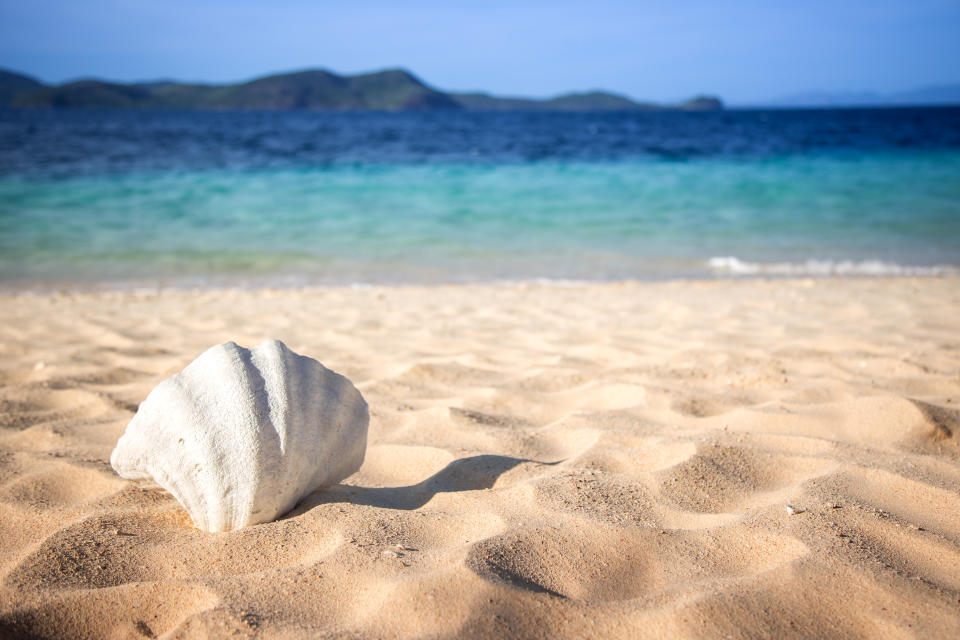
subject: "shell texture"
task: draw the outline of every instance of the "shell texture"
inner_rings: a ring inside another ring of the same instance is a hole
[[[146,398],[125,430],[110,458],[113,469],[127,479],[151,479],[168,491],[183,505],[198,528],[213,532],[231,530],[274,520],[294,507],[305,495],[346,478],[361,467],[365,455],[369,414],[366,402],[350,381],[311,358],[294,353],[278,340],[268,340],[249,350],[229,341],[208,349],[181,372],[160,383]]]

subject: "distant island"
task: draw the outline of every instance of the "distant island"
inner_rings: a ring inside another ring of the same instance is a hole
[[[406,70],[394,69],[350,76],[319,69],[272,75],[237,84],[190,84],[171,81],[132,83],[116,83],[93,79],[84,79],[57,85],[47,85],[27,75],[0,69],[0,107],[27,108],[120,108],[238,110],[396,111],[468,110],[473,111],[646,111],[660,110],[715,111],[724,109],[721,99],[710,96],[700,96],[682,103],[669,105],[637,102],[624,96],[601,91],[565,94],[549,99],[499,97],[483,93],[463,93],[445,92],[434,89]]]

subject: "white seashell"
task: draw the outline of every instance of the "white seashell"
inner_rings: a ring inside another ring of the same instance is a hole
[[[268,340],[250,350],[228,342],[210,348],[177,374],[160,383],[146,398],[125,430],[111,456],[111,465],[122,478],[151,479],[171,493],[183,505],[198,528],[213,532],[230,530],[274,520],[294,507],[308,493],[341,480],[358,470],[364,460],[369,419],[367,403],[348,379],[327,369],[314,359],[294,353],[278,340]]]

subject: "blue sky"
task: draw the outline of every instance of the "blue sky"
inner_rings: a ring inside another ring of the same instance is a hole
[[[548,96],[566,91],[604,88],[642,99],[669,101],[704,93],[718,94],[731,103],[749,103],[812,89],[834,91],[894,91],[939,84],[960,83],[960,0],[880,0],[608,1],[399,1],[107,0],[0,0],[0,66],[29,73],[51,83],[87,75],[123,81],[165,78],[226,83],[274,72],[321,66],[345,74],[402,65],[432,85],[447,90],[481,89],[504,95]]]

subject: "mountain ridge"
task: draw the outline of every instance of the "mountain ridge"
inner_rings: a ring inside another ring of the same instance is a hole
[[[698,96],[683,103],[667,105],[636,101],[626,96],[604,91],[572,92],[545,99],[502,97],[480,92],[467,93],[447,92],[435,89],[406,69],[396,68],[345,76],[319,67],[291,72],[266,75],[244,82],[229,84],[184,83],[170,80],[122,83],[92,78],[83,78],[56,85],[47,85],[21,73],[0,69],[0,107],[29,108],[136,108],[159,109],[236,110],[397,111],[467,110],[472,111],[561,111],[722,110],[724,105],[718,97]]]

